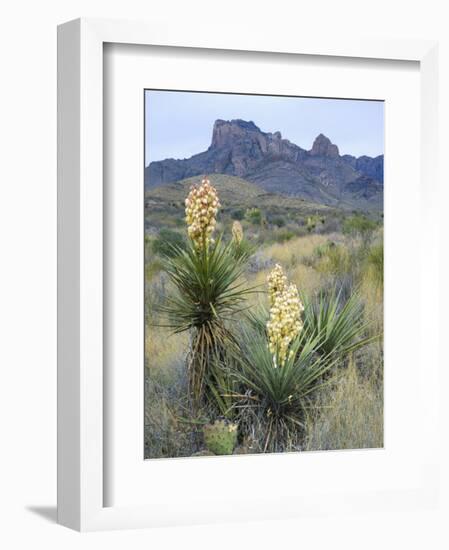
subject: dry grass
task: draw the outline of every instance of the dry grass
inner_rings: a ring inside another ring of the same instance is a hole
[[[357,449],[364,448],[378,448],[383,446],[383,398],[382,385],[374,374],[364,378],[359,372],[354,361],[350,361],[344,373],[337,383],[329,387],[321,396],[318,404],[320,408],[308,417],[305,450]]]
[[[384,314],[383,301],[383,242],[382,240],[383,236],[382,231],[377,237],[374,243],[368,251],[361,277],[360,289],[365,305],[366,316],[373,322],[372,331],[378,333],[383,333],[383,318]]]
[[[146,365],[150,372],[163,371],[169,369],[178,361],[182,361],[187,352],[188,344],[188,337],[187,333],[177,334],[171,334],[170,330],[155,326],[149,326],[145,332],[145,353]]]
[[[300,290],[311,294],[318,290],[322,283],[322,277],[314,268],[307,263],[306,259],[313,255],[317,247],[327,243],[332,236],[327,236],[314,234],[303,237],[296,238],[282,244],[278,243],[263,248],[263,257],[270,260],[274,263],[280,263],[286,271],[289,279],[297,285]],[[271,269],[263,269],[248,279],[251,285],[259,285],[262,291],[266,284],[266,278]],[[257,303],[261,298],[254,297],[251,303]]]
[[[380,276],[379,259],[383,257],[376,248],[382,245],[382,233],[376,235],[366,248],[357,240],[334,233],[329,235],[314,234],[293,238],[287,242],[260,246],[257,251],[258,259],[255,265],[246,275],[246,285],[250,287],[259,286],[261,293],[248,295],[248,306],[267,305],[266,278],[274,263],[280,263],[286,270],[289,280],[295,283],[301,291],[311,296],[320,290],[344,285],[345,292],[349,294],[357,287],[363,302],[366,320],[372,321],[368,332],[372,335],[383,333],[383,284]],[[382,340],[369,345],[343,367],[338,382],[325,387],[317,397],[317,408],[310,412],[301,446],[305,450],[376,448],[383,446],[383,423]],[[189,343],[188,334],[171,335],[167,329],[149,326],[145,336],[146,391],[146,457],[189,456],[201,449],[201,443],[193,425],[185,422],[182,418],[188,416],[185,359]],[[152,304],[164,299],[171,291],[159,269],[147,272]],[[253,448],[250,452],[258,452]]]
[[[304,264],[300,264],[288,271],[288,277],[291,282],[295,283],[300,291],[305,293],[310,296],[317,292],[321,286],[322,282],[322,279],[319,273],[313,268]]]
[[[310,235],[293,239],[285,243],[276,243],[264,249],[265,254],[269,257],[273,258],[273,260],[280,263],[287,268],[300,261],[305,257],[312,255],[315,249],[329,240],[332,239],[332,235],[326,235],[313,234]]]
[[[192,431],[190,426],[183,424],[180,420],[186,413],[186,405],[187,385],[185,361],[188,345],[188,334],[178,334],[172,335],[167,329],[151,326],[146,329],[145,343],[145,456],[153,458],[184,456],[188,456],[197,450],[195,435]]]

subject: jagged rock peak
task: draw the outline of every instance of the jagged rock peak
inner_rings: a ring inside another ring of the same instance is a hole
[[[329,138],[322,134],[320,134],[315,138],[310,154],[313,156],[317,156],[335,158],[339,158],[339,150],[337,145],[333,144]]]
[[[234,143],[237,139],[245,137],[249,132],[262,133],[260,129],[251,121],[246,121],[241,119],[237,119],[229,121],[219,119],[214,122],[211,147],[220,147]]]
[[[235,126],[245,130],[252,131],[261,131],[259,127],[255,125],[254,121],[246,121],[242,119],[235,119],[228,121],[220,119],[217,119],[214,124],[214,128],[222,126]]]

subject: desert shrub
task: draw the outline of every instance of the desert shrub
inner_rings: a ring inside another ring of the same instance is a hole
[[[364,448],[378,448],[383,446],[383,396],[382,385],[373,377],[364,377],[360,375],[354,361],[350,361],[348,366],[336,380],[325,388],[320,393],[314,407],[309,411],[305,436],[305,450],[359,449]]]
[[[234,220],[240,221],[244,219],[245,217],[245,210],[243,209],[235,209],[230,211],[230,217]]]
[[[335,217],[327,217],[323,226],[323,233],[327,233],[340,232],[341,230],[341,221],[339,218]]]
[[[336,245],[321,248],[318,257],[320,261],[317,263],[316,267],[319,272],[335,275],[341,275],[350,271],[353,267],[353,259],[348,249],[343,245]]]
[[[315,217],[308,217],[306,223],[306,228],[309,233],[310,233],[315,230],[316,226],[316,221]]]
[[[282,230],[277,232],[274,237],[275,242],[282,243],[284,243],[290,241],[297,236],[296,235],[293,231],[292,231],[288,229],[284,229]]]
[[[374,221],[361,214],[356,214],[356,215],[346,218],[343,223],[342,230],[344,234],[351,236],[359,236],[363,238],[363,239],[367,239],[372,232],[376,229],[377,225]]]
[[[161,256],[172,256],[176,254],[179,249],[185,249],[186,245],[185,238],[179,233],[175,231],[168,229],[165,228],[161,229],[157,238],[153,242],[153,252]]]
[[[281,216],[277,216],[270,219],[270,223],[280,228],[284,227],[286,224],[285,219]]]
[[[320,259],[326,256],[329,252],[331,248],[335,247],[335,243],[331,241],[326,241],[326,242],[319,245],[314,249],[313,254],[316,258]]]
[[[246,220],[254,225],[261,225],[262,223],[262,214],[260,209],[258,208],[250,208],[246,210],[245,214],[245,218]]]
[[[306,228],[309,233],[313,232],[318,228],[316,227],[324,226],[326,219],[324,216],[314,215],[310,216],[308,216],[306,222]]]

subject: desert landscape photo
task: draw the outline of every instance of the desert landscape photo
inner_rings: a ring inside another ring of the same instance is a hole
[[[383,199],[384,195],[383,102],[374,101],[145,90],[145,160],[143,190],[145,205],[145,412],[144,458],[199,457],[277,452],[299,452],[383,447]]]

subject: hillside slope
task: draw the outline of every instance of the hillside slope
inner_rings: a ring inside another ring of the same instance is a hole
[[[221,205],[219,218],[226,223],[232,223],[232,219],[243,217],[247,209],[257,208],[262,212],[262,216],[269,222],[275,219],[278,224],[280,219],[286,224],[293,223],[296,228],[305,224],[310,216],[314,217],[318,215],[329,222],[333,220],[341,220],[344,215],[342,209],[308,201],[298,197],[290,197],[267,192],[259,188],[254,184],[237,177],[223,174],[216,174],[210,176],[211,182],[217,189],[220,199]],[[166,184],[147,191],[145,195],[145,232],[150,233],[156,232],[162,227],[175,229],[184,227],[185,219],[185,199],[189,192],[191,186],[199,184],[201,180],[200,175],[177,182]]]

